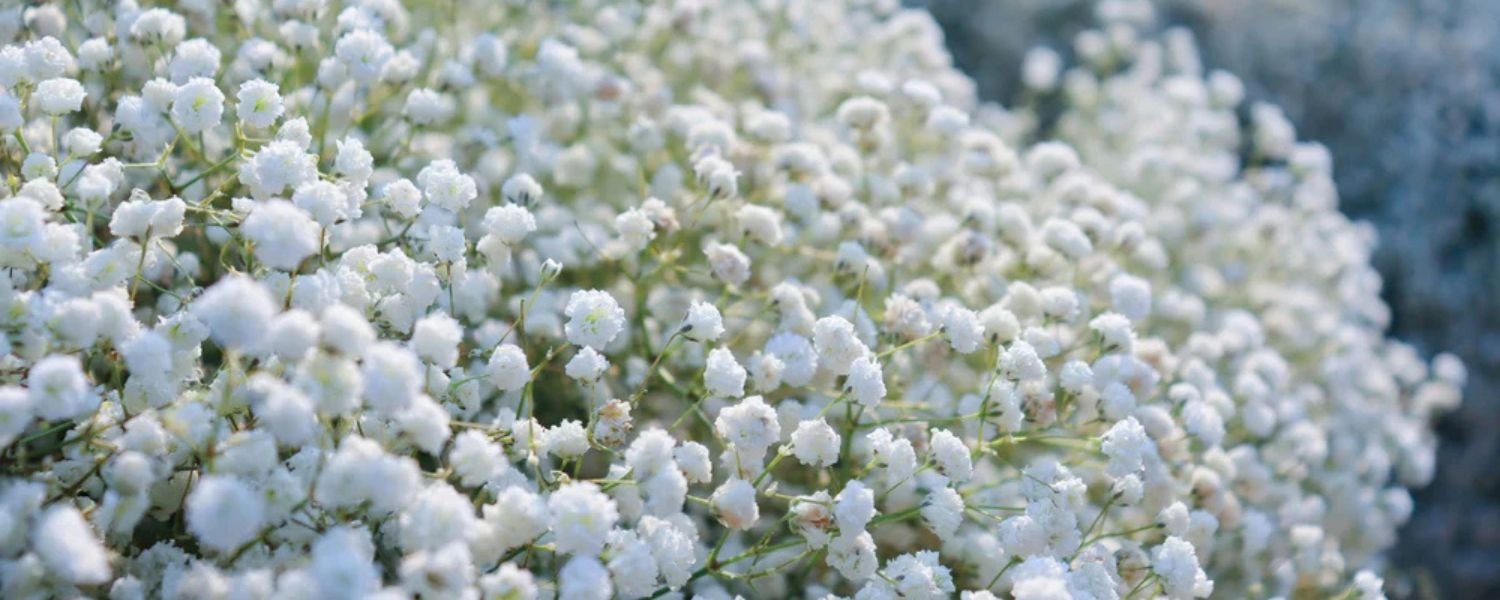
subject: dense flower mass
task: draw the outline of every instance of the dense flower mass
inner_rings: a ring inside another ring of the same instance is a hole
[[[1186,35],[1156,35],[1137,1],[1101,1],[1101,28],[1080,35],[1078,67],[1041,53],[1026,61],[1030,91],[1063,99],[1060,115],[976,103],[970,81],[953,70],[930,17],[883,0],[611,2],[188,1],[171,8],[89,0],[11,9],[0,18],[0,117],[6,197],[0,200],[0,379],[0,596],[552,598],[790,596],[1015,599],[1381,594],[1380,558],[1433,469],[1432,416],[1459,401],[1464,366],[1447,356],[1425,365],[1410,348],[1381,338],[1388,319],[1369,260],[1373,237],[1338,214],[1326,151],[1307,144],[1273,106],[1241,107],[1239,80],[1203,70]],[[1035,140],[1041,120],[1053,120],[1060,140]]]

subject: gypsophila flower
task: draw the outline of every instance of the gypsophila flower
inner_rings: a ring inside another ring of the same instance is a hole
[[[722,348],[716,348],[710,352],[707,358],[704,376],[704,383],[709,393],[721,397],[737,398],[743,395],[747,372],[735,359],[733,355],[729,350]]]
[[[684,335],[688,338],[702,342],[712,342],[718,340],[725,330],[721,314],[717,308],[711,304],[699,301],[695,301],[689,308],[683,324]]]
[[[244,235],[255,244],[256,257],[270,267],[289,271],[294,270],[303,260],[317,252],[319,248],[319,229],[317,224],[306,212],[289,202],[277,198],[256,205],[245,219],[242,228]]]
[[[265,505],[260,495],[248,485],[236,478],[228,476],[214,476],[205,478],[195,485],[186,505],[189,528],[201,543],[220,552],[229,552],[256,536],[265,519]]]
[[[716,516],[727,528],[742,530],[751,528],[759,518],[759,510],[756,500],[756,489],[749,483],[740,479],[730,479],[715,490],[711,500]]]
[[[592,382],[598,380],[609,366],[608,360],[591,347],[586,346],[581,348],[567,364],[565,370],[567,375],[582,382]]]
[[[827,467],[837,462],[842,437],[822,419],[801,421],[791,436],[792,451],[797,460],[806,465],[816,467]]]
[[[551,517],[550,529],[556,536],[556,542],[559,552],[584,555],[597,555],[603,548],[608,533],[618,518],[615,502],[609,498],[592,483],[571,483],[561,487],[549,496],[548,507]]]
[[[968,481],[972,475],[973,467],[969,452],[963,441],[948,430],[938,429],[932,431],[930,443],[932,447],[933,458],[941,472],[954,481],[961,483]]]
[[[80,110],[87,93],[81,83],[75,79],[67,78],[56,78],[41,81],[32,93],[32,97],[43,112],[55,116],[69,113]]]
[[[275,84],[259,79],[254,79],[240,84],[236,97],[238,103],[236,109],[239,121],[251,128],[270,128],[284,114],[285,108],[278,88]]]
[[[518,389],[531,381],[530,367],[523,351],[518,347],[512,344],[502,344],[493,351],[487,363],[487,373],[491,383],[501,390],[508,391]]]
[[[222,118],[224,107],[224,96],[213,80],[205,77],[196,77],[177,88],[171,110],[172,118],[188,133],[198,133],[219,125]]]
[[[624,329],[625,321],[624,311],[609,293],[598,290],[582,290],[574,292],[569,298],[564,311],[568,319],[565,330],[569,342],[581,346],[586,346],[595,350],[601,350],[608,344]]]
[[[1329,152],[1303,141],[1279,108],[1241,105],[1245,84],[1225,72],[1205,73],[1187,36],[1157,31],[1142,1],[1104,1],[1070,57],[1039,49],[1020,68],[1030,101],[1010,108],[984,103],[951,64],[930,16],[880,3],[562,3],[540,11],[525,3],[275,0],[162,8],[42,3],[10,10],[0,55],[0,118],[13,184],[0,205],[1,356],[11,379],[0,385],[0,580],[6,597],[153,596],[559,598],[849,594],[857,598],[1084,598],[1380,594],[1381,554],[1414,510],[1409,489],[1434,477],[1432,419],[1461,402],[1465,368],[1381,338],[1387,312],[1370,280],[1371,236],[1336,213]]]

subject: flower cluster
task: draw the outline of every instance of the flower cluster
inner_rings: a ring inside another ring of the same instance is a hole
[[[0,200],[0,452],[0,596],[609,598],[769,596],[1014,599],[1242,596],[1343,593],[1380,597],[1380,554],[1412,509],[1407,489],[1432,477],[1431,417],[1458,402],[1465,370],[1448,356],[1426,366],[1409,347],[1386,341],[1368,231],[1338,216],[1326,151],[1302,142],[1274,106],[1256,106],[1239,122],[1240,82],[1200,68],[1190,39],[1139,35],[1137,2],[1106,0],[1103,28],[1079,36],[1081,66],[1028,60],[1033,93],[1059,95],[1068,108],[1057,116],[976,103],[971,82],[953,69],[931,18],[884,1],[476,2],[186,2],[174,9],[87,0],[13,9],[0,56],[0,117],[6,197]],[[1041,118],[1056,119],[1060,140],[1033,139]]]

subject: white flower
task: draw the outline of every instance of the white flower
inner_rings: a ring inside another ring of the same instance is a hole
[[[252,194],[258,198],[265,199],[289,189],[294,189],[302,183],[317,180],[317,158],[305,151],[305,147],[291,140],[278,139],[267,144],[259,149],[251,160],[242,162],[239,171],[240,180],[251,188]]]
[[[608,600],[614,596],[614,589],[609,570],[596,558],[589,556],[578,556],[569,560],[563,567],[558,575],[559,586],[558,593],[559,600]]]
[[[984,339],[985,329],[976,313],[967,309],[957,306],[951,306],[942,313],[942,325],[954,350],[964,355],[976,351]]]
[[[1101,437],[1101,450],[1109,459],[1109,471],[1111,475],[1119,477],[1139,472],[1143,467],[1145,459],[1156,457],[1156,445],[1146,434],[1145,430],[1133,416],[1125,419],[1117,422]]]
[[[705,189],[710,198],[728,198],[738,195],[738,178],[739,174],[729,162],[714,154],[710,154],[695,162],[693,168],[697,180]]]
[[[503,391],[519,389],[531,380],[530,367],[523,351],[513,344],[502,344],[493,351],[487,364],[487,373],[492,384]]]
[[[473,178],[460,172],[452,160],[442,159],[431,163],[418,172],[417,181],[429,203],[457,213],[464,208],[477,196],[476,184]]]
[[[715,276],[726,283],[733,285],[741,285],[750,279],[751,271],[751,264],[749,258],[738,248],[732,244],[708,243],[704,249],[704,253]]]
[[[355,80],[364,83],[372,82],[381,74],[381,70],[394,54],[392,46],[385,38],[375,31],[366,29],[358,29],[342,35],[335,45],[334,54]]]
[[[509,245],[514,245],[524,240],[527,235],[537,229],[536,221],[530,211],[522,205],[516,204],[507,204],[491,208],[485,213],[484,224],[486,230],[502,242]]]
[[[655,229],[655,224],[645,212],[637,208],[631,208],[619,214],[614,221],[615,229],[620,235],[626,246],[637,252],[645,249],[656,236]]]
[[[969,449],[960,438],[949,431],[944,429],[934,429],[931,433],[931,444],[933,460],[937,463],[939,470],[946,476],[958,483],[965,483],[972,477],[973,467]]]
[[[1192,545],[1178,537],[1168,537],[1161,545],[1153,549],[1152,571],[1161,578],[1165,586],[1167,595],[1175,600],[1180,600],[1210,596],[1213,591],[1214,583],[1208,580],[1199,563]]]
[[[843,533],[833,538],[828,547],[826,563],[852,582],[861,582],[875,575],[879,565],[879,560],[876,554],[876,545],[872,536],[867,531],[858,533]]]
[[[419,88],[411,91],[406,98],[404,113],[414,124],[427,125],[447,120],[455,110],[454,104],[451,98],[444,94],[427,88]]]
[[[849,374],[855,360],[863,357],[869,352],[866,346],[856,336],[853,324],[839,315],[818,319],[813,328],[813,345],[817,352],[817,363],[837,374]]]
[[[803,420],[791,435],[792,454],[803,464],[814,467],[827,467],[837,462],[841,446],[841,437],[824,419]]]
[[[168,67],[171,80],[175,83],[182,84],[193,78],[213,78],[217,73],[222,57],[218,49],[208,40],[201,38],[196,38],[177,44]]]
[[[694,483],[709,483],[712,479],[712,465],[708,449],[700,443],[688,441],[684,443],[673,451],[673,457],[679,469]]]
[[[484,507],[482,512],[484,521],[492,525],[498,552],[502,552],[525,545],[549,530],[549,508],[541,496],[520,487],[508,487],[497,494],[495,502]]]
[[[237,93],[237,112],[240,122],[251,128],[270,128],[284,114],[285,110],[277,85],[261,79],[254,79],[241,83]]]
[[[282,270],[293,271],[308,257],[319,251],[320,230],[317,223],[304,211],[286,200],[273,199],[256,204],[244,221],[241,228],[245,236],[255,243],[256,257],[270,267]]]
[[[748,373],[735,359],[733,355],[727,348],[716,348],[710,352],[707,358],[704,374],[704,384],[710,394],[720,397],[736,398],[744,395],[744,387]]]
[[[741,479],[729,479],[715,490],[711,499],[713,509],[720,522],[730,529],[745,530],[754,526],[759,517],[759,510],[756,501],[757,492],[751,484]]]
[[[80,127],[69,130],[63,141],[69,155],[77,157],[90,156],[100,152],[103,139],[101,135],[90,129]]]
[[[941,487],[929,493],[920,512],[930,528],[938,537],[946,542],[952,539],[963,520],[965,509],[964,501],[958,492],[950,487]]]
[[[557,549],[560,553],[594,556],[602,551],[608,534],[619,518],[615,503],[594,484],[586,482],[564,484],[548,497],[548,506],[551,516],[549,527],[554,535]]]
[[[758,454],[763,452],[780,439],[781,429],[774,409],[766,404],[761,396],[750,396],[745,398],[738,404],[722,409],[715,423],[716,430],[725,440],[739,449]]]
[[[356,202],[352,203],[349,195],[336,184],[326,181],[307,181],[297,186],[292,197],[293,204],[307,212],[321,227],[328,227],[339,221],[358,217],[362,214]]]
[[[850,367],[846,385],[856,402],[868,408],[878,406],[885,396],[887,391],[883,378],[883,371],[880,363],[868,356],[862,356],[853,361]]]
[[[1040,380],[1046,376],[1046,366],[1032,345],[1025,341],[1015,340],[999,357],[998,369],[1002,376],[1008,379],[1022,381],[1035,381]]]
[[[858,480],[852,480],[847,483],[842,491],[835,497],[833,511],[840,533],[840,537],[853,536],[865,531],[865,527],[876,514],[874,491]]]
[[[79,585],[93,585],[107,582],[111,575],[108,552],[79,511],[68,504],[56,504],[40,515],[34,527],[33,539],[37,556],[48,570],[68,582]]]
[[[193,315],[208,327],[211,338],[217,343],[230,349],[243,349],[255,346],[264,338],[271,320],[278,311],[277,305],[267,290],[257,282],[242,275],[232,275],[219,280],[192,304]]]
[[[32,93],[32,98],[40,109],[48,115],[58,116],[80,110],[82,103],[87,95],[85,88],[77,80],[69,78],[56,78],[41,81]]]
[[[411,346],[418,356],[444,369],[450,369],[458,363],[458,346],[463,336],[463,330],[459,323],[451,317],[442,313],[435,313],[418,320],[414,326],[411,341]]]
[[[365,398],[371,408],[384,413],[395,413],[407,407],[419,394],[422,373],[419,362],[415,355],[405,348],[390,342],[379,342],[364,351],[361,373]]]
[[[567,376],[582,382],[592,382],[598,380],[609,367],[609,363],[606,358],[591,347],[586,346],[581,348],[567,364],[565,370]]]
[[[188,497],[186,505],[188,526],[201,543],[221,553],[230,553],[256,536],[265,523],[265,503],[259,494],[246,483],[232,476],[209,475],[199,480]]]
[[[702,342],[712,342],[718,340],[725,331],[720,311],[712,304],[696,301],[690,305],[683,326],[684,335],[690,339]]]
[[[199,133],[219,125],[222,118],[224,107],[224,95],[218,88],[214,80],[204,77],[194,77],[176,90],[171,110],[174,120],[188,133]]]
[[[888,109],[885,104],[878,100],[869,96],[857,96],[843,101],[838,107],[836,113],[837,120],[847,127],[858,129],[869,129],[883,123],[889,119]]]
[[[1114,311],[1124,315],[1133,321],[1138,321],[1148,316],[1152,309],[1152,292],[1150,283],[1140,278],[1125,274],[1116,275],[1110,282],[1109,289],[1111,304]]]
[[[564,310],[568,320],[564,329],[569,342],[581,346],[586,346],[594,350],[603,350],[625,327],[625,312],[608,292],[597,290],[581,290],[571,293]]]
[[[577,458],[583,455],[589,448],[587,435],[581,424],[574,420],[564,420],[556,426],[547,429],[543,435],[542,444],[547,453],[564,458]]]
[[[501,193],[506,202],[525,207],[531,206],[542,198],[543,190],[540,184],[530,175],[526,173],[519,173],[506,179],[501,188]]]
[[[749,237],[769,246],[777,246],[781,244],[784,238],[781,213],[767,207],[751,204],[743,204],[736,213],[737,220]]]

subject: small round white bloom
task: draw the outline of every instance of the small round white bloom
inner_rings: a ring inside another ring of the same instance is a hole
[[[69,156],[81,157],[94,155],[100,151],[103,138],[100,134],[90,129],[80,127],[69,130],[65,136],[63,141]]]
[[[875,492],[858,479],[848,481],[843,490],[834,499],[834,516],[840,531],[840,537],[852,536],[865,531],[866,526],[878,512],[875,507]]]
[[[614,226],[627,247],[638,252],[645,249],[656,236],[655,224],[645,212],[638,208],[632,208],[617,215],[614,221]]]
[[[744,395],[744,387],[747,377],[747,372],[735,359],[731,351],[724,348],[716,348],[710,352],[707,358],[704,374],[704,382],[707,389],[710,394],[717,397],[736,398]]]
[[[868,356],[862,356],[851,363],[847,379],[846,386],[857,403],[868,408],[876,407],[885,398],[887,391],[883,378],[883,370],[879,362]]]
[[[934,429],[931,434],[931,446],[933,459],[942,473],[956,483],[966,483],[973,475],[973,466],[970,451],[961,439],[950,431],[943,429]]]
[[[855,360],[868,355],[868,348],[856,336],[853,324],[839,315],[818,319],[813,328],[813,345],[817,352],[817,363],[837,374],[848,374]]]
[[[965,505],[961,495],[951,487],[941,487],[928,494],[920,512],[931,530],[942,540],[947,541],[952,540],[962,522],[965,510]]]
[[[203,545],[222,553],[231,552],[257,535],[264,524],[266,507],[263,498],[248,484],[234,476],[209,475],[199,480],[188,497],[186,505],[186,515],[189,528]]]
[[[780,439],[781,431],[780,424],[774,409],[767,405],[761,396],[748,396],[739,403],[721,410],[715,422],[716,429],[721,437],[737,448],[754,453],[763,452]]]
[[[711,498],[712,507],[720,522],[730,529],[745,530],[753,527],[759,518],[759,511],[756,499],[757,492],[751,484],[741,479],[730,479],[716,489]]]
[[[791,435],[792,454],[803,464],[819,468],[831,466],[838,461],[842,438],[824,419],[803,420]]]
[[[529,210],[520,204],[507,204],[491,208],[486,212],[483,223],[486,230],[502,242],[508,245],[514,245],[522,241],[530,233],[536,231],[537,227],[535,219]]]
[[[256,257],[270,267],[287,271],[296,270],[303,260],[319,251],[320,230],[317,223],[303,210],[285,200],[273,199],[255,205],[240,227],[242,233],[254,243]]]
[[[458,171],[456,164],[452,160],[440,159],[429,164],[418,173],[417,182],[429,202],[452,212],[458,212],[466,208],[473,199],[477,197],[477,189],[475,179]]]
[[[59,503],[53,505],[38,517],[32,535],[35,552],[49,572],[64,580],[77,585],[93,585],[107,582],[111,575],[108,551],[80,512],[68,503]]]
[[[709,483],[712,479],[712,464],[708,449],[700,443],[689,441],[683,444],[673,451],[673,457],[679,469],[694,483]]]
[[[733,285],[741,285],[747,282],[751,275],[751,261],[739,248],[730,244],[710,243],[705,246],[704,253],[715,276],[726,283]]]
[[[683,329],[684,335],[690,339],[702,342],[712,342],[718,340],[725,331],[720,311],[712,304],[699,301],[695,301],[690,306],[684,321]]]
[[[615,592],[610,572],[598,559],[592,556],[578,556],[569,560],[558,574],[558,600],[608,600],[614,596]]]
[[[272,127],[285,111],[281,95],[276,84],[260,79],[254,79],[241,83],[237,93],[237,112],[240,122],[248,127],[260,129]]]
[[[1140,278],[1126,274],[1121,274],[1116,276],[1110,281],[1109,288],[1112,309],[1134,321],[1138,321],[1148,316],[1152,309],[1152,292],[1150,283]]]
[[[214,80],[204,77],[196,77],[177,89],[171,108],[173,119],[188,133],[199,133],[219,125],[224,111],[224,95]]]
[[[443,369],[450,369],[456,366],[458,358],[458,346],[463,336],[463,329],[456,320],[444,313],[434,313],[417,321],[413,328],[411,346],[418,356]]]
[[[568,341],[576,345],[589,347],[595,350],[601,350],[615,338],[625,327],[625,312],[608,292],[597,290],[579,290],[572,293],[565,307],[564,311],[568,319],[565,330]]]
[[[501,193],[505,201],[512,204],[528,207],[540,200],[543,194],[543,188],[532,176],[526,173],[520,173],[510,177],[502,184]]]
[[[523,350],[513,344],[504,344],[495,348],[488,361],[486,372],[492,384],[502,391],[518,390],[531,381],[530,367]]]
[[[583,346],[565,366],[565,372],[568,377],[584,382],[590,382],[597,381],[609,367],[608,359],[591,347]]]
[[[43,112],[52,116],[59,116],[80,110],[87,93],[81,83],[71,78],[56,78],[41,81],[32,93],[32,98]]]
[[[587,434],[581,423],[575,420],[565,420],[555,426],[547,429],[543,435],[542,444],[548,454],[564,458],[577,458],[586,453],[589,447]]]
[[[393,46],[376,30],[360,28],[346,33],[335,44],[334,55],[356,81],[367,84],[376,80],[380,75],[384,66],[394,55]]]
[[[550,528],[554,535],[558,553],[594,556],[602,551],[608,534],[619,518],[615,501],[611,499],[594,484],[586,482],[576,482],[562,485],[548,497],[548,507],[551,514]]]
[[[211,338],[217,343],[230,349],[246,349],[256,346],[265,336],[271,320],[278,311],[277,303],[263,285],[243,275],[231,275],[219,280],[192,304],[192,314],[209,328]]]

